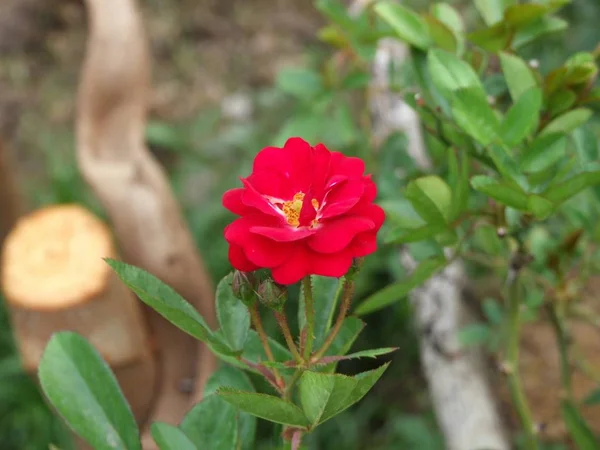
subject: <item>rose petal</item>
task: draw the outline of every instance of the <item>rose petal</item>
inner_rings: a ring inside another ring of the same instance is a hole
[[[311,261],[311,273],[316,275],[339,278],[345,275],[349,270],[353,262],[353,254],[347,249],[341,252],[332,254],[317,254],[313,252],[310,257]]]
[[[375,223],[371,219],[363,217],[345,217],[329,221],[319,228],[317,233],[308,240],[309,247],[313,250],[320,253],[332,253],[339,252],[346,248],[357,234],[366,231],[371,230],[375,227]]]
[[[253,172],[261,170],[268,171],[273,169],[280,170],[283,175],[290,165],[290,159],[285,150],[277,147],[267,147],[258,152],[258,153],[255,157],[253,164]]]
[[[280,265],[289,255],[293,245],[289,243],[279,243],[256,234],[251,233],[250,230],[259,218],[242,217],[236,220],[226,227],[225,232],[225,239],[231,244],[238,246],[242,248],[247,259],[252,263],[260,267],[269,268]]]
[[[368,231],[370,232],[359,233],[352,241],[349,247],[350,251],[354,257],[363,257],[373,253],[377,250],[377,236],[376,231]]]
[[[345,155],[340,152],[332,152],[332,157],[331,161],[332,165],[332,172],[336,174],[344,175],[350,177],[362,177],[365,170],[365,165],[363,161],[359,158],[355,157],[349,157]]]
[[[290,254],[288,259],[280,265],[271,269],[272,276],[275,282],[280,284],[287,285],[295,284],[310,273],[309,269],[311,264],[310,257],[308,250],[305,245],[298,245]]]
[[[369,204],[358,205],[350,211],[349,211],[348,215],[366,217],[370,219],[374,222],[375,226],[374,231],[378,231],[384,223],[385,219],[385,214],[384,210],[380,206],[376,204],[371,203]]]
[[[289,181],[282,177],[280,173],[273,170],[265,171],[267,170],[255,170],[246,180],[260,193],[264,195],[268,195],[272,197],[281,198],[290,198],[294,196],[295,192],[292,192]]]
[[[247,179],[242,179],[242,182],[246,188],[243,193],[242,198],[243,203],[250,207],[256,208],[258,210],[268,215],[273,216],[282,217],[282,212],[266,198],[257,191]]]
[[[277,242],[291,242],[300,240],[315,234],[317,230],[306,227],[294,228],[290,226],[273,227],[261,226],[254,226],[250,230],[251,233],[263,236]]]
[[[228,258],[232,266],[236,269],[245,272],[251,272],[260,268],[254,264],[247,259],[241,247],[234,244],[230,244],[228,254]]]
[[[244,188],[235,188],[227,191],[223,194],[222,201],[223,206],[230,211],[235,214],[239,215],[243,215],[249,212],[251,209],[242,202],[242,197],[244,192]]]
[[[349,180],[333,188],[326,194],[323,208],[319,217],[328,218],[338,216],[347,212],[359,202],[364,192],[364,187],[363,183]]]

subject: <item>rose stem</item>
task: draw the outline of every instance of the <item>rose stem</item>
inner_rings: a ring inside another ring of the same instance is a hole
[[[354,288],[354,282],[349,280],[345,280],[344,285],[344,290],[341,303],[340,304],[339,313],[335,322],[331,330],[320,349],[316,352],[311,361],[312,362],[316,362],[325,355],[326,352],[334,341],[340,330],[350,307]]]
[[[535,426],[531,414],[521,383],[518,366],[519,362],[520,308],[521,304],[520,300],[518,279],[520,268],[514,268],[509,268],[507,297],[508,305],[508,334],[506,354],[507,360],[507,372],[508,384],[513,403],[517,411],[526,435],[526,440],[525,445],[527,450],[538,450],[538,445],[535,433]]]
[[[301,430],[296,430],[293,435],[292,437],[291,450],[299,450],[300,448],[302,438],[302,434],[303,434]]]
[[[310,276],[306,276],[302,281],[304,290],[306,322],[306,338],[304,350],[304,359],[309,362],[310,359],[314,338],[314,325],[315,317],[313,293]]]
[[[548,306],[549,317],[555,333],[559,350],[560,360],[561,381],[564,392],[564,397],[570,401],[572,400],[572,388],[571,373],[568,352],[568,346],[569,346],[565,322],[554,303],[550,303]]]
[[[252,321],[257,332],[259,336],[264,350],[267,357],[270,362],[276,362],[272,352],[267,336],[263,327],[261,318],[258,309],[258,305],[254,305],[249,308],[251,316]],[[280,386],[284,386],[284,384],[280,374],[277,368],[273,368],[273,372],[275,376],[277,384]]]
[[[281,329],[286,342],[290,351],[294,357],[296,361],[300,363],[304,361],[295,343],[290,330],[286,315],[278,311],[274,311],[275,316],[278,323]]]

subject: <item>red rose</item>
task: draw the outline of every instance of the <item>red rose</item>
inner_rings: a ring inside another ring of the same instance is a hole
[[[281,284],[292,284],[311,274],[334,277],[344,276],[351,266],[354,258],[366,256],[376,250],[376,236],[385,218],[383,209],[373,203],[377,192],[376,186],[369,175],[364,175],[365,166],[361,159],[330,151],[322,144],[313,147],[301,138],[290,138],[282,148],[268,147],[259,152],[254,161],[252,175],[242,180],[244,187],[227,191],[223,197],[223,206],[240,217],[225,228],[225,238],[229,244],[229,260],[235,269],[247,272],[263,268],[270,268],[274,280]]]

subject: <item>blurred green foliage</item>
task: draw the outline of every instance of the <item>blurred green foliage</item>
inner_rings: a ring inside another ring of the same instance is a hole
[[[147,142],[166,167],[191,229],[215,282],[227,274],[230,268],[222,229],[233,218],[221,205],[221,193],[239,183],[239,177],[249,173],[253,156],[259,149],[269,145],[281,145],[287,136],[300,135],[312,142],[324,142],[328,147],[365,158],[371,171],[377,177],[381,201],[391,198],[407,180],[420,174],[406,154],[406,137],[393,134],[383,146],[377,158],[373,157],[369,120],[362,91],[369,79],[365,66],[358,65],[343,74],[327,48],[316,46],[311,49],[313,62],[311,66],[282,69],[273,86],[251,92],[252,115],[242,120],[227,118],[219,107],[207,108],[188,120],[175,124],[151,121],[147,129]],[[410,450],[442,450],[443,443],[436,427],[419,367],[417,340],[411,326],[410,307],[406,301],[369,315],[368,325],[355,346],[355,351],[394,344],[400,348],[383,379],[359,405],[327,423],[306,441],[310,449],[381,450],[399,448]],[[66,431],[48,410],[34,383],[21,371],[12,340],[8,318],[0,301],[0,448],[4,450],[47,450],[50,441],[63,450],[69,449]],[[78,173],[74,156],[73,135],[56,134],[39,136],[46,159],[46,176],[42,190],[38,183],[29,190],[34,205],[73,202],[85,204],[104,218],[103,212]],[[595,0],[576,0],[560,12],[571,25],[569,30],[524,48],[523,56],[538,59],[542,71],[560,64],[577,50],[592,51],[600,40],[600,4]],[[377,254],[367,259],[356,295],[359,300],[404,277],[395,250],[383,246]],[[472,245],[501,254],[494,231],[481,228]],[[459,10],[468,24],[482,24],[471,0],[447,1]],[[473,342],[487,341],[490,335],[486,326],[478,325],[465,331],[465,340]],[[354,373],[372,368],[373,362],[360,360],[340,363],[340,370]],[[261,450],[278,448],[266,437],[273,434],[269,424],[260,421]],[[532,251],[545,254],[543,247],[548,241],[539,236],[548,231],[537,229],[530,239]],[[487,323],[497,324],[497,303],[490,299],[483,304]],[[562,212],[572,223],[580,223],[583,200]],[[316,1],[325,16],[335,14],[333,2]],[[411,251],[424,257],[431,251],[426,245],[413,244]],[[491,78],[485,87],[490,92],[507,89]],[[431,2],[413,0],[406,3],[425,11]],[[363,25],[367,43],[372,32],[374,44],[377,34],[368,25]],[[408,73],[397,81],[399,90],[413,76]],[[267,320],[270,335],[275,335],[276,323]],[[404,217],[406,210],[396,202],[398,216]],[[373,49],[366,45],[361,50],[366,58]],[[550,230],[559,237],[565,233],[561,229]],[[535,309],[535,291],[528,300]],[[547,449],[558,450],[565,447],[554,446]],[[330,40],[337,36],[319,36]],[[403,399],[390,403],[390,398]]]

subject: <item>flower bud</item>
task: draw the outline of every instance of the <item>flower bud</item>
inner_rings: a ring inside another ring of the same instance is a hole
[[[249,272],[236,271],[234,271],[231,287],[234,296],[239,299],[247,306],[252,306],[256,301],[256,294],[255,290],[256,278],[253,273]]]
[[[277,284],[271,280],[267,279],[260,284],[257,292],[259,301],[266,306],[279,312],[281,312],[287,297],[287,291],[285,287]]]

